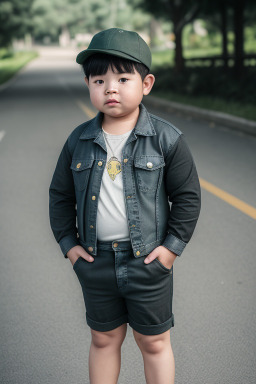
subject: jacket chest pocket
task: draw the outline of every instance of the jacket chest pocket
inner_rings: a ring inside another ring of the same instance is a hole
[[[81,160],[77,159],[73,159],[70,167],[72,171],[74,182],[76,189],[81,190],[79,191],[84,190],[87,186],[92,167],[94,159],[83,159]]]
[[[155,192],[158,186],[159,178],[163,173],[163,168],[165,164],[163,156],[149,155],[142,155],[142,156],[134,158],[134,164],[135,180],[138,187],[142,192]]]

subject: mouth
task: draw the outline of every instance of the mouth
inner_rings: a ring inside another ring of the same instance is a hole
[[[105,104],[109,105],[113,105],[118,104],[120,103],[116,100],[114,99],[110,99],[106,101]]]

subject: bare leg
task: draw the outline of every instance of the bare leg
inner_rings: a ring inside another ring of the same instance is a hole
[[[125,338],[127,329],[127,324],[124,324],[119,327],[111,331],[103,332],[99,332],[91,329],[92,338],[89,356],[89,370],[90,384],[116,384],[119,376],[121,364],[121,346]]]
[[[143,335],[133,330],[134,336],[137,343],[142,353],[144,364],[145,376],[147,384],[174,384],[175,372],[175,365],[173,353],[170,340],[170,330],[158,335]]]

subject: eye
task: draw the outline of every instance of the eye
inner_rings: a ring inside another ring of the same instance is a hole
[[[126,78],[122,78],[118,81],[121,83],[125,83],[129,80]]]
[[[104,82],[103,80],[96,80],[95,83],[100,85],[101,84],[105,83]]]

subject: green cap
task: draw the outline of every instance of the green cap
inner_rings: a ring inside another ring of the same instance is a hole
[[[100,32],[94,35],[87,49],[81,52],[77,55],[76,62],[79,64],[83,64],[88,57],[96,53],[103,53],[120,57],[128,59],[143,64],[150,69],[151,65],[151,53],[149,48],[145,41],[135,32],[131,31],[127,31],[122,29],[116,28],[112,28]]]

